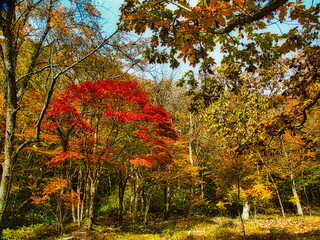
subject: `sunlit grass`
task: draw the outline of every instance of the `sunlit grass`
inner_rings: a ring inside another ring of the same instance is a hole
[[[88,239],[115,240],[207,240],[217,240],[222,239],[229,240],[233,239],[238,240],[243,239],[243,234],[240,220],[236,218],[218,217],[209,218],[207,217],[193,217],[188,219],[184,218],[173,218],[169,220],[163,221],[159,219],[154,219],[147,225],[132,225],[129,221],[120,226],[113,226],[109,220],[99,222],[99,224],[93,226],[93,231],[86,231]],[[296,239],[319,240],[320,232],[320,216],[293,216],[284,218],[270,215],[268,216],[258,216],[257,219],[252,219],[245,221],[245,227],[247,240],[258,240],[267,239],[271,240],[282,239]],[[10,230],[5,230],[5,235],[3,239],[9,240],[20,239],[32,239],[28,237],[33,235],[33,231],[37,230],[36,225],[32,225],[24,229]],[[73,227],[62,237],[71,237],[73,231],[78,231]],[[29,233],[26,238],[22,238],[21,231]],[[45,240],[56,240],[61,238],[51,238]],[[13,237],[19,235],[19,238]]]
[[[125,233],[121,232],[106,233],[103,239],[125,240],[187,240],[191,239],[195,240],[242,239],[243,235],[239,219],[235,219],[223,217],[210,218],[194,217],[196,218],[184,219],[174,219],[161,226],[162,229],[160,233],[143,233],[139,234],[135,230],[134,233],[129,231]],[[298,236],[303,235],[303,239],[317,239],[316,237],[320,228],[320,217],[316,216],[294,217],[289,217],[285,218],[268,216],[268,217],[263,216],[260,218],[247,220],[245,223],[246,234],[248,239],[265,239],[266,236],[269,239],[278,239],[282,237],[286,239],[298,239]],[[151,231],[152,227],[149,226],[148,231]],[[163,224],[159,222],[153,224]],[[141,232],[145,231],[142,227]]]
[[[105,233],[104,238],[100,239],[129,240],[186,240],[191,239],[196,240],[235,239],[243,239],[243,234],[239,219],[235,219],[224,217],[207,218],[203,217],[195,217],[188,219],[172,219],[171,221],[161,222],[153,222],[153,226],[148,225],[148,226],[141,227],[141,234],[137,228],[132,231],[122,232],[121,230],[110,233]],[[310,233],[310,238],[308,238],[308,235],[304,235],[304,239],[318,239],[313,237],[315,237],[320,225],[320,217],[316,216],[294,217],[285,218],[268,216],[261,216],[260,218],[247,220],[245,223],[246,233],[248,239],[264,239],[266,236],[269,239],[276,239],[281,236],[287,239],[298,239],[295,237],[301,234],[305,234]],[[152,233],[152,229],[154,229],[155,233]]]

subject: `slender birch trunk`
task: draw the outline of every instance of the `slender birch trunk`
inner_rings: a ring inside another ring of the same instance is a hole
[[[280,207],[282,214],[283,217],[285,217],[285,213],[281,198],[277,185],[276,185],[274,180],[271,174],[268,172],[268,174],[271,180],[276,192]]]
[[[246,199],[243,206],[242,217],[244,220],[248,220],[250,216],[250,206],[247,200]]]
[[[165,184],[164,193],[164,218],[167,219],[168,219],[170,215],[170,211],[171,195],[171,189],[168,183]]]
[[[143,223],[146,224],[147,224],[147,218],[150,207],[151,200],[153,195],[153,190],[149,195],[145,196],[145,204],[144,215],[144,219]]]
[[[277,186],[273,178],[271,172],[270,174],[270,169],[268,165],[266,164],[264,160],[260,154],[259,152],[260,159],[265,166],[266,166],[266,170],[269,177],[270,178],[276,192],[278,200],[282,214],[283,217],[285,217],[285,213],[284,208],[283,206],[281,197]]]
[[[138,180],[132,183],[132,191],[131,206],[132,222],[135,223],[137,222],[138,203],[139,192],[138,191],[139,187]]]
[[[193,127],[193,123],[192,114],[190,114],[189,118],[190,130],[189,135],[190,133],[190,138],[188,146],[189,154],[189,160],[191,165],[194,166],[194,161],[193,156],[192,145]],[[188,218],[192,216],[193,208],[193,203],[195,192],[195,187],[193,183],[193,179],[191,179],[190,192],[190,199],[188,208],[187,212],[187,216]]]
[[[297,214],[299,215],[303,215],[303,211],[302,206],[301,204],[299,195],[298,195],[296,183],[294,178],[292,169],[290,169],[290,172],[291,184],[294,200],[294,202],[296,206],[297,210]]]

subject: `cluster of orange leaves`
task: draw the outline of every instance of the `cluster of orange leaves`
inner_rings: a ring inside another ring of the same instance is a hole
[[[67,206],[71,204],[72,203],[77,203],[79,202],[78,197],[79,194],[74,192],[69,193],[65,193],[64,190],[69,187],[68,186],[70,181],[69,179],[63,179],[55,177],[56,178],[51,178],[50,181],[43,186],[41,194],[38,196],[34,196],[31,198],[34,204],[42,204],[47,206],[50,205],[50,200],[54,200],[61,199]]]

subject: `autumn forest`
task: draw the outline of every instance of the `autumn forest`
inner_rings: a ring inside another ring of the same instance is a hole
[[[109,239],[319,239],[320,231],[320,92],[319,0],[124,0],[119,10],[119,19],[113,31],[108,30],[108,8],[113,0],[0,0],[0,7],[0,182],[0,238],[8,240]]]

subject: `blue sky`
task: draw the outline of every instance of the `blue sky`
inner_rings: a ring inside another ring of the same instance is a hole
[[[108,32],[106,33],[111,33],[116,29],[116,25],[119,19],[120,10],[119,9],[124,1],[125,0],[96,0],[96,1],[99,6],[100,11],[102,12],[102,16],[104,19],[104,30]]]

